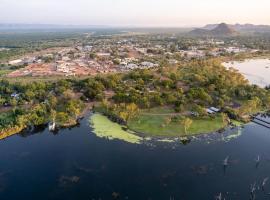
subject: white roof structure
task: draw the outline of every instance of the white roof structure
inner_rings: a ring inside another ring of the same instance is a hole
[[[215,112],[209,109],[206,109],[207,113],[210,114],[214,114]]]
[[[215,112],[219,112],[220,110],[220,109],[213,107],[212,107],[209,109]]]

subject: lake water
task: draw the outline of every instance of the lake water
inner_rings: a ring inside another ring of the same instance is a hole
[[[56,134],[51,133],[46,128],[10,137],[0,142],[0,200],[28,200],[32,199],[45,200],[51,199],[62,200],[100,200],[120,199],[139,200],[160,200],[181,199],[185,200],[212,199],[221,192],[228,199],[249,199],[250,193],[250,185],[256,182],[260,186],[264,178],[270,175],[270,130],[252,123],[241,130],[230,130],[226,133],[204,136],[192,139],[184,145],[179,142],[169,143],[151,141],[146,141],[141,144],[133,144],[118,140],[109,140],[97,137],[89,126],[89,120],[86,118],[81,121],[81,125],[72,129],[61,130]],[[261,189],[256,189],[256,199],[270,199]],[[229,165],[225,170],[222,164],[223,160],[230,155]],[[270,192],[270,180],[265,187],[265,193]],[[262,162],[257,166],[255,160],[259,154]],[[234,133],[238,133],[231,136],[227,133]]]
[[[239,62],[235,62],[223,63],[225,67],[233,67],[239,70],[250,82],[250,83],[255,84],[261,87],[269,86],[270,84],[270,59],[250,59],[252,60],[247,60]]]

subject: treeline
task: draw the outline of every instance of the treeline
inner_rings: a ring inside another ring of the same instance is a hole
[[[219,60],[212,59],[208,60],[195,60],[176,67],[163,67],[153,70],[137,70],[124,74],[115,74],[98,76],[82,80],[76,79],[61,80],[53,82],[34,82],[28,83],[10,82],[6,80],[0,80],[0,107],[6,107],[19,110],[18,114],[11,115],[13,118],[21,115],[25,116],[29,113],[29,116],[25,117],[30,124],[38,124],[50,121],[55,121],[63,125],[73,123],[83,110],[83,104],[90,102],[100,102],[107,114],[111,114],[118,117],[125,122],[136,115],[140,109],[146,109],[159,106],[169,106],[174,108],[176,112],[184,112],[191,111],[202,117],[207,115],[205,108],[212,106],[220,108],[234,118],[239,118],[262,109],[270,109],[270,91],[253,85],[249,85],[243,76],[233,69],[228,70],[220,64]],[[0,121],[2,127],[10,122]]]
[[[39,125],[51,122],[56,122],[57,125],[62,126],[67,126],[76,124],[78,118],[84,107],[84,104],[78,96],[78,94],[72,82],[70,81],[63,80],[56,83],[42,82],[34,82],[26,84],[18,83],[11,83],[3,79],[0,83],[0,108],[7,110],[7,112],[0,114],[0,129],[8,129],[15,126],[24,127],[32,125]]]
[[[1,33],[0,42],[0,48],[6,48],[10,50],[0,51],[0,64],[8,60],[25,54],[34,52],[49,48],[56,47],[70,46],[74,44],[76,37],[76,39],[83,34],[82,33],[70,32],[48,32],[44,33],[40,32],[33,32],[29,33],[25,32],[17,32],[13,33]]]
[[[178,67],[164,67],[157,70],[137,70],[123,75],[117,74],[104,77],[97,77],[93,79],[89,79],[82,81],[84,90],[84,95],[88,98],[92,100],[100,101],[107,98],[104,91],[113,91],[112,95],[107,99],[111,105],[113,113],[119,113],[116,105],[124,105],[135,104],[138,108],[145,109],[158,106],[172,106],[178,112],[192,111],[197,113],[202,116],[206,115],[205,107],[214,106],[220,108],[235,118],[240,118],[251,113],[259,111],[262,109],[270,109],[270,95],[269,90],[264,89],[254,85],[249,85],[247,80],[237,71],[233,69],[228,70],[221,64],[219,60],[212,59],[208,60],[193,61]]]

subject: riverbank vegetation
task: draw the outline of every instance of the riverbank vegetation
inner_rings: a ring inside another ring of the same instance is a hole
[[[43,83],[35,82],[30,84],[12,83],[5,81],[1,81],[0,92],[1,92],[0,103],[1,107],[0,122],[0,133],[19,132],[23,129],[30,126],[36,126],[48,123],[53,121],[59,127],[65,127],[77,124],[77,120],[84,107],[83,103],[76,95],[73,90],[69,90],[67,84],[70,84],[66,81],[55,83]]]
[[[167,68],[161,68],[155,71],[143,70],[133,72],[123,75],[111,76],[103,83],[108,84],[108,80],[113,80],[112,87],[106,88],[113,91],[112,97],[107,101],[102,103],[97,110],[112,118],[125,123],[132,130],[149,135],[186,135],[213,132],[223,128],[229,123],[231,119],[246,122],[250,121],[250,115],[265,109],[269,109],[270,101],[270,96],[269,91],[253,85],[249,85],[243,76],[233,69],[226,70],[217,60],[194,61],[184,66]],[[206,109],[212,106],[219,108],[220,114],[208,114]],[[151,109],[158,107],[160,109]]]
[[[13,127],[20,117],[23,125],[37,125],[54,121],[60,126],[67,126],[75,123],[82,112],[85,105],[89,104],[95,104],[95,110],[104,114],[114,121],[126,125],[133,130],[148,135],[166,136],[171,135],[187,135],[212,132],[224,128],[232,119],[246,122],[250,120],[249,115],[262,110],[270,110],[270,91],[253,85],[249,85],[247,80],[237,71],[233,69],[226,69],[218,59],[206,59],[204,60],[195,60],[174,66],[161,65],[161,67],[154,69],[135,70],[128,73],[103,75],[84,79],[72,79],[37,82],[12,82],[2,79],[0,85],[0,108],[3,112],[10,113],[10,121],[1,121],[1,130],[8,126]],[[218,108],[219,113],[208,113],[206,109],[212,107]]]

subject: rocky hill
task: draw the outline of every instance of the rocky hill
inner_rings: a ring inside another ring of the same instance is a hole
[[[234,36],[238,34],[238,33],[234,28],[227,24],[223,23],[220,24],[215,26],[213,25],[209,25],[206,27],[192,30],[190,33],[191,35],[202,36]]]

